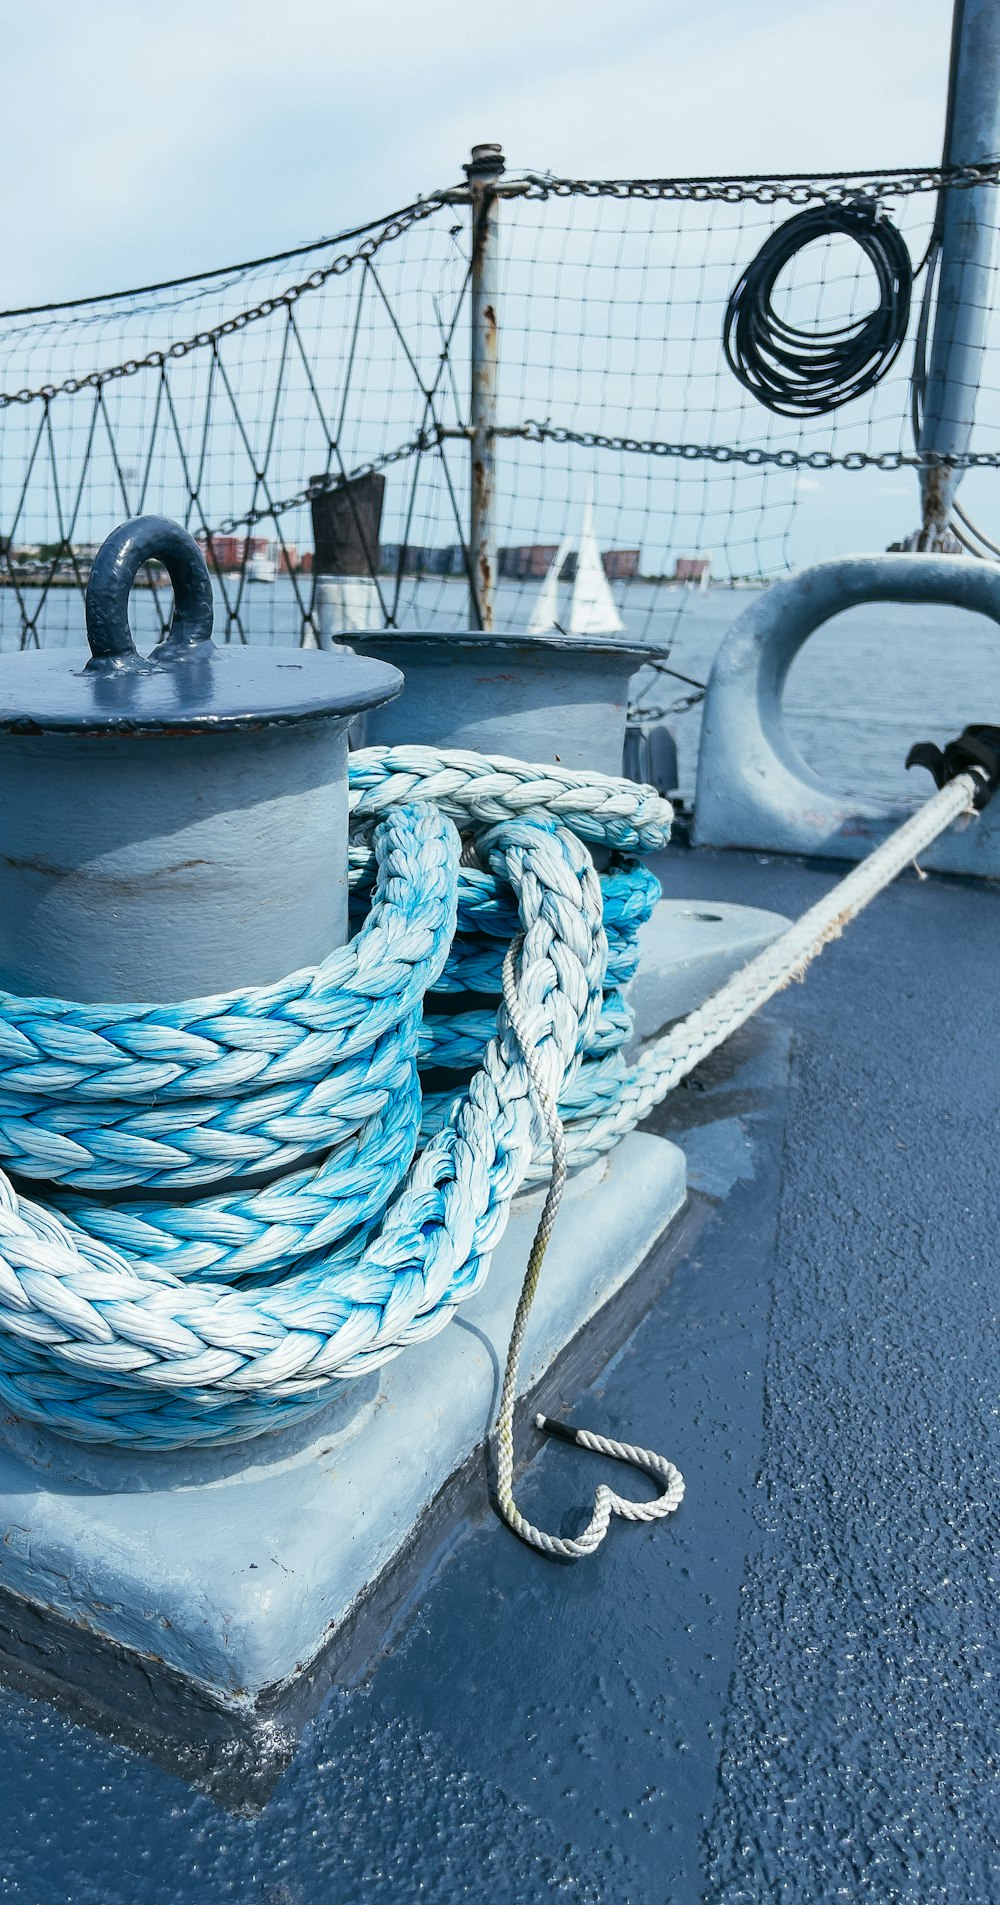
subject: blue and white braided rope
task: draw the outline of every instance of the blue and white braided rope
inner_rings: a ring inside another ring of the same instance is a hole
[[[456,1032],[463,1067],[482,1038],[475,1070],[442,1128],[415,1160],[421,1097],[417,1069],[423,999],[444,973],[459,905],[499,916],[515,895],[523,941],[517,982],[522,1035],[530,1037],[533,1064],[557,1098],[587,1052],[614,1042],[601,888],[583,837],[630,853],[664,844],[671,811],[648,788],[525,764],[399,748],[351,757],[356,872],[378,865],[371,907],[357,936],[320,967],[271,986],[173,1006],[106,1007],[0,997],[0,1153],[19,1177],[45,1180],[49,1206],[27,1200],[0,1173],[0,1394],[12,1408],[78,1438],[159,1448],[253,1436],[322,1404],[333,1388],[437,1330],[480,1282],[543,1132],[522,1051],[501,1004],[493,1033],[481,1014]],[[476,837],[477,867],[460,877],[458,825]],[[645,901],[625,880],[621,907],[641,915]]]
[[[0,1151],[22,1177],[47,1180],[47,1206],[20,1195],[0,1171],[0,1395],[11,1409],[74,1437],[155,1449],[252,1437],[320,1407],[335,1387],[436,1332],[483,1280],[515,1195],[552,1132],[560,1129],[558,1170],[615,1142],[686,1072],[810,961],[832,935],[974,801],[975,777],[953,781],[818,905],[692,1016],[626,1066],[608,1031],[607,948],[601,887],[584,839],[629,855],[664,844],[670,809],[647,788],[523,764],[402,749],[365,751],[351,760],[358,878],[378,865],[371,908],[357,937],[320,966],[274,985],[179,1005],[105,1007],[0,996]],[[416,1156],[422,1097],[417,1070],[424,996],[443,976],[458,917],[499,916],[515,894],[522,944],[502,975],[507,993],[476,1071],[444,1107],[445,1124]],[[588,1551],[612,1515],[637,1507],[609,1495],[572,1551]],[[461,870],[459,827],[475,840],[475,865]],[[677,1477],[665,1470],[661,1513],[677,1503]],[[564,1551],[514,1516],[510,1524],[551,1552]],[[639,915],[646,901],[637,885],[621,905]],[[518,1340],[513,1341],[507,1386],[514,1394]],[[603,1444],[627,1461],[649,1454]]]

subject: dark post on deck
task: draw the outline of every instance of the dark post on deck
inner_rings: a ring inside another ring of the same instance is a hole
[[[471,618],[473,627],[486,631],[494,628],[494,597],[497,569],[497,544],[495,514],[495,444],[498,338],[497,182],[504,169],[503,151],[497,143],[473,145],[470,162],[464,167],[469,183],[471,218],[471,382],[470,405],[471,482]]]
[[[340,645],[355,629],[366,630],[381,624],[378,578],[380,563],[380,536],[386,478],[379,473],[371,472],[330,484],[325,477],[315,478],[311,504],[315,556],[314,561],[320,646],[326,649]]]
[[[311,500],[316,572],[323,575],[374,577],[378,572],[380,556],[380,533],[385,484],[384,475],[369,473],[360,477],[343,481],[315,493]]]
[[[998,194],[995,182],[944,187],[939,208],[940,266],[919,450],[943,458],[963,456],[970,446],[992,296],[992,273]],[[952,42],[949,109],[943,158],[946,167],[983,164],[1000,158],[1000,7],[995,0],[956,0]],[[920,471],[923,512],[921,547],[935,549],[947,528],[962,470],[940,463]]]

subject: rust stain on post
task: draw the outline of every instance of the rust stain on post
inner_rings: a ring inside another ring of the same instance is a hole
[[[922,525],[917,546],[921,552],[938,550],[948,526],[956,473],[945,464],[926,467],[921,473],[922,489]]]
[[[470,608],[473,625],[489,632],[494,626],[494,603],[497,568],[495,509],[495,442],[498,347],[498,275],[496,250],[497,206],[496,182],[505,166],[499,145],[475,145],[465,170],[469,180],[472,223],[470,444],[471,450],[470,521]]]

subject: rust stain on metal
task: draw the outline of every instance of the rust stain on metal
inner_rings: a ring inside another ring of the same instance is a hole
[[[491,632],[493,625],[493,603],[492,599],[493,583],[492,567],[487,549],[479,548],[477,562],[480,592],[480,618],[485,632]]]
[[[940,539],[946,528],[950,505],[952,474],[945,465],[935,465],[924,471],[923,498],[923,520],[917,548],[922,552],[939,548]]]
[[[148,881],[118,877],[89,867],[63,866],[37,858],[19,858],[8,855],[0,855],[0,864],[19,872],[23,871],[44,877],[62,880],[84,878],[88,883],[104,885],[127,891],[144,889]],[[210,865],[209,861],[196,858],[155,869],[155,878],[159,879]]]

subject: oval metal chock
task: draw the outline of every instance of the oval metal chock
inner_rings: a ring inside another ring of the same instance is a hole
[[[788,672],[797,653],[820,626],[846,610],[876,603],[942,606],[984,616],[1000,627],[1000,565],[963,556],[896,552],[842,557],[820,562],[774,584],[753,599],[720,643],[706,693],[699,749],[694,834],[696,845],[854,860],[862,858],[906,818],[911,808],[906,803],[831,785],[804,760],[786,725],[783,701]],[[994,806],[955,825],[922,855],[922,864],[931,870],[995,879],[1000,877],[1000,809]],[[976,723],[995,711],[971,703],[967,719]],[[886,677],[890,680],[894,659],[891,633],[886,636]],[[901,679],[905,673],[905,646],[900,643],[895,664]],[[942,645],[942,668],[947,666],[950,651]]]

